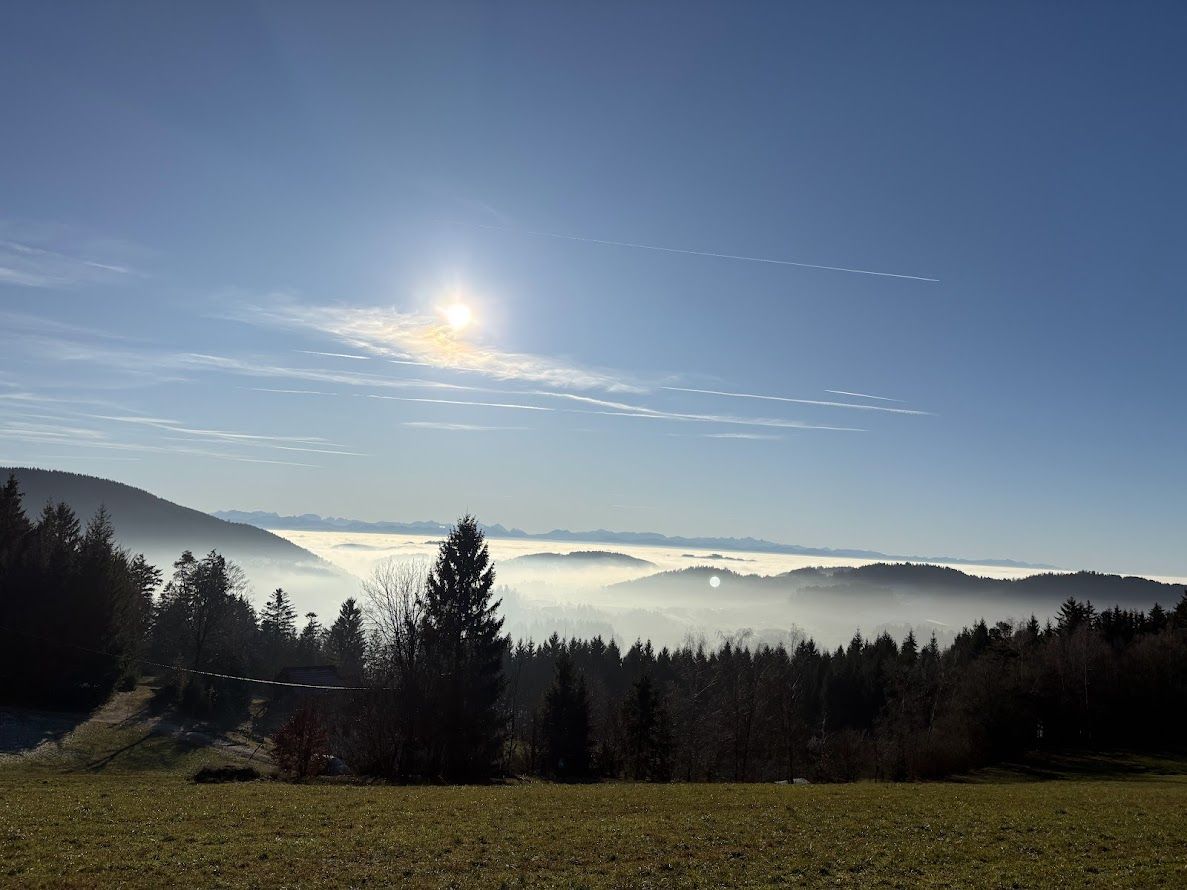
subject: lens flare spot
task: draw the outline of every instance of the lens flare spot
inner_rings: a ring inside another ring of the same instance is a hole
[[[710,577],[709,582],[710,587],[715,589],[719,587],[721,583],[721,579],[715,575]]]

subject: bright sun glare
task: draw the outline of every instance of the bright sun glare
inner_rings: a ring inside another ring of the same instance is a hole
[[[460,330],[468,326],[472,320],[472,314],[470,309],[463,304],[457,303],[446,307],[442,310],[445,318],[449,325],[455,330]]]

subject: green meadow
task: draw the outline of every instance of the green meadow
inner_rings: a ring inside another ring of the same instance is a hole
[[[191,778],[202,766],[244,766],[248,739],[233,736],[190,744],[135,716],[147,693],[144,689],[114,701],[72,731],[21,756],[0,759],[0,885],[18,887],[304,887],[308,886],[543,887],[885,886],[890,887],[1187,887],[1187,765],[1182,760],[1132,756],[1068,757],[980,772],[964,781],[907,784],[869,783],[823,785],[607,783],[576,786],[529,782],[476,786],[396,786],[327,779],[297,785],[268,778],[243,783],[198,784]]]
[[[1153,773],[1126,779],[790,786],[612,784],[561,786],[541,783],[479,787],[402,787],[320,783],[296,785],[269,780],[217,785],[197,785],[182,772],[104,768],[62,771],[45,768],[0,769],[0,882],[20,887],[311,886],[525,887],[920,886],[1050,887],[1077,886],[1181,887],[1187,884],[1187,778]]]

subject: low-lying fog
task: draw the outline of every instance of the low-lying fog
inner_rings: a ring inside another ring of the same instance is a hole
[[[1056,581],[1028,586],[976,581],[980,578],[1006,582],[1036,575],[1038,570],[962,564],[951,566],[973,579],[948,572],[908,569],[882,577],[875,568],[859,579],[830,569],[872,565],[870,561],[734,551],[729,552],[536,540],[489,539],[508,632],[515,638],[545,639],[555,631],[564,636],[611,636],[626,644],[640,637],[668,647],[699,638],[714,645],[722,636],[750,632],[752,642],[788,641],[805,634],[830,647],[846,641],[858,630],[867,635],[886,630],[899,639],[911,628],[924,640],[934,632],[943,643],[962,627],[982,617],[990,621],[1052,616],[1067,594]],[[416,535],[306,531],[275,532],[360,579],[367,577],[382,559],[431,561],[439,539]],[[295,577],[289,588],[300,611],[314,610],[328,624],[341,600],[356,590],[328,591],[324,583],[311,584]],[[1148,608],[1157,595],[1171,603],[1170,591],[1133,587],[1117,595],[1127,606]]]

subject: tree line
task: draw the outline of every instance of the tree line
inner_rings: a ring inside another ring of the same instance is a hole
[[[869,640],[857,633],[847,645],[828,650],[805,638],[790,646],[751,645],[746,636],[656,651],[649,642],[637,641],[623,652],[614,640],[551,638],[540,644],[501,637],[489,557],[476,523],[468,516],[454,528],[428,571],[409,564],[382,564],[364,588],[371,627],[365,670],[371,689],[346,700],[334,716],[335,745],[359,772],[400,780],[468,780],[521,773],[571,781],[619,778],[640,781],[795,781],[904,780],[948,776],[1040,748],[1180,749],[1187,724],[1187,591],[1170,613],[1156,604],[1148,611],[1115,608],[1100,612],[1089,602],[1068,598],[1052,622],[977,622],[944,648],[933,637],[921,645],[912,632],[900,643],[885,633]],[[461,771],[439,756],[440,746],[470,747]]]
[[[66,503],[47,504],[35,518],[28,517],[15,475],[0,490],[0,701],[49,708],[91,707],[106,700],[115,688],[130,688],[144,668],[155,673],[173,666],[186,670],[177,684],[181,705],[198,716],[233,716],[245,708],[252,694],[251,684],[204,675],[210,673],[271,679],[282,666],[334,663],[344,677],[362,678],[366,642],[363,613],[353,598],[345,601],[332,625],[325,629],[310,612],[301,628],[288,595],[278,588],[258,613],[245,594],[247,583],[242,569],[215,551],[199,558],[187,550],[177,559],[166,582],[160,570],[118,546],[110,517],[102,507],[84,526]]]
[[[102,510],[83,527],[66,505],[48,505],[36,520],[26,517],[14,478],[0,492],[0,700],[60,707],[97,704],[118,687],[134,684],[140,669],[176,678],[180,706],[200,716],[241,716],[260,687],[208,674],[269,678],[284,666],[330,664],[358,690],[317,696],[310,726],[354,771],[395,781],[484,781],[502,775],[538,775],[566,782],[616,778],[641,781],[901,780],[949,775],[1041,748],[1180,748],[1187,719],[1187,591],[1172,610],[1102,610],[1070,597],[1051,622],[977,622],[944,648],[935,641],[860,636],[830,651],[805,638],[786,646],[755,645],[745,636],[658,650],[639,640],[624,650],[611,638],[513,642],[502,630],[494,570],[481,530],[472,516],[460,519],[430,564],[384,561],[363,585],[362,603],[347,599],[328,629],[310,612],[302,625],[286,592],[277,589],[258,612],[248,600],[242,570],[217,553],[180,555],[169,577],[115,545],[110,519]]]

